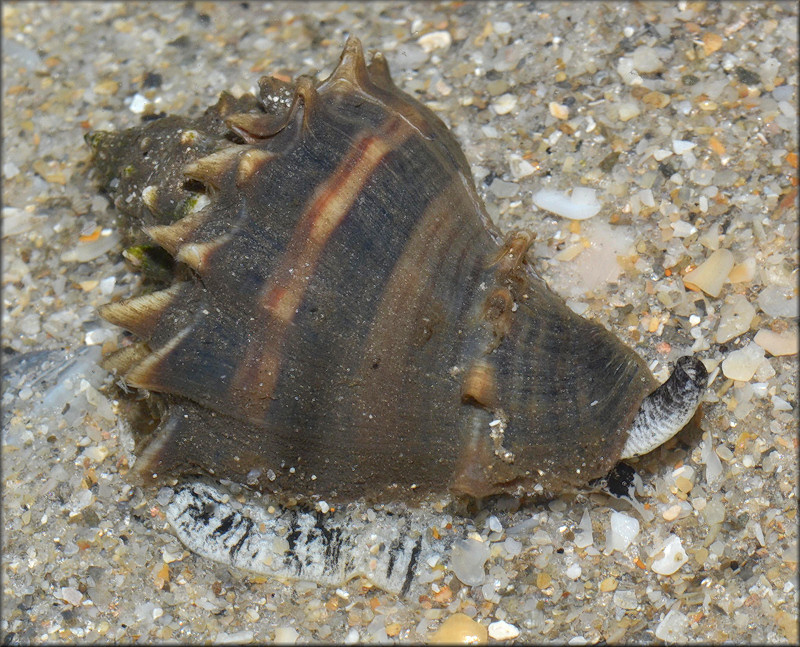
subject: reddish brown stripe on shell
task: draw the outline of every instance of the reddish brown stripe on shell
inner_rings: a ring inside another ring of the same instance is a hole
[[[451,472],[448,464],[457,457],[441,445],[447,442],[435,433],[414,433],[419,430],[447,429],[460,430],[471,407],[460,407],[460,378],[450,377],[448,370],[461,364],[464,348],[472,343],[468,323],[470,315],[461,310],[473,302],[477,276],[481,274],[495,248],[486,231],[464,226],[464,218],[472,207],[466,200],[458,177],[454,177],[429,205],[419,219],[394,268],[377,307],[364,348],[358,391],[359,410],[392,429],[392,435],[403,448],[402,456],[372,428],[367,427],[351,441],[378,464],[385,464],[398,483],[407,488],[414,481],[420,488],[430,487],[432,482]],[[434,389],[449,406],[414,406],[409,403],[423,403]],[[429,469],[419,469],[420,456],[435,456]],[[434,366],[433,357],[442,370],[438,373],[419,371],[420,366]],[[375,480],[386,480],[385,474],[375,474]],[[443,383],[449,385],[447,393],[440,391]]]
[[[232,396],[239,401],[247,418],[253,422],[262,422],[269,406],[270,398],[280,371],[282,349],[287,330],[295,316],[327,242],[346,217],[364,187],[389,152],[400,147],[413,132],[404,121],[392,118],[381,132],[362,136],[331,178],[316,191],[309,207],[300,217],[287,250],[262,293],[260,307],[264,321],[260,333],[271,342],[268,348],[259,341],[250,346],[234,381]]]

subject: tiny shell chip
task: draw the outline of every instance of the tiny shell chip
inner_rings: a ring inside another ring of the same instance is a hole
[[[469,538],[456,541],[452,548],[450,564],[453,571],[460,581],[469,586],[477,586],[483,584],[485,578],[484,565],[490,554],[489,544]]]
[[[639,533],[640,528],[638,520],[623,513],[611,511],[610,527],[607,538],[606,554],[609,554],[615,550],[624,552]]]
[[[680,538],[675,535],[670,535],[658,553],[663,553],[663,556],[654,561],[651,568],[655,572],[662,575],[671,575],[678,571],[682,565],[688,561],[688,556],[682,546]]]
[[[759,295],[757,301],[759,306],[763,312],[772,317],[779,317],[796,318],[798,315],[798,298],[793,292],[793,288],[774,285],[770,285],[763,290]]]
[[[551,190],[541,190],[535,193],[532,197],[534,204],[542,209],[573,220],[585,220],[594,216],[601,210],[601,205],[595,195],[594,190],[579,187],[572,190],[571,196],[567,197],[565,193]]]
[[[692,287],[701,290],[710,296],[715,297],[719,296],[725,281],[734,264],[733,254],[728,249],[719,249],[712,253],[707,260],[695,269],[685,275],[684,282],[687,287]]]
[[[429,644],[485,644],[488,639],[488,633],[487,628],[463,613],[456,613],[449,617],[429,639]]]
[[[575,530],[575,544],[577,548],[585,548],[589,546],[593,543],[593,536],[591,518],[587,508],[584,512],[579,525]]]
[[[666,614],[657,627],[655,631],[656,637],[666,642],[681,642],[686,639],[685,630],[688,626],[689,620],[686,615],[676,609],[672,609]]]
[[[490,623],[488,629],[488,635],[494,640],[502,641],[507,640],[512,640],[516,638],[520,635],[520,630],[515,626],[504,621],[497,621]]]

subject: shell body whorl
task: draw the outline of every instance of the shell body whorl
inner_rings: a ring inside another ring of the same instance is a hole
[[[293,86],[262,79],[260,98],[224,96],[198,120],[170,117],[119,134],[95,133],[89,137],[100,177],[118,207],[179,262],[179,279],[166,289],[105,306],[100,314],[136,334],[142,341],[107,358],[130,385],[158,393],[166,406],[158,427],[144,442],[135,468],[145,479],[203,471],[275,492],[336,501],[355,497],[409,499],[446,490],[479,498],[505,492],[547,496],[605,474],[618,459],[641,401],[657,386],[642,359],[603,328],[576,315],[535,275],[524,257],[532,237],[524,232],[502,237],[492,225],[475,190],[468,163],[446,126],[428,109],[395,87],[380,54],[366,65],[358,40],[350,39],[335,72],[320,84],[302,76]]]

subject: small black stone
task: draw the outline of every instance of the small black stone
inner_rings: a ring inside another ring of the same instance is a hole
[[[659,166],[659,170],[664,177],[668,179],[674,175],[675,171],[671,164],[667,163],[660,163]]]
[[[144,123],[157,120],[166,117],[167,115],[163,110],[162,112],[144,115],[142,116],[141,121]]]
[[[616,164],[621,154],[618,150],[610,153],[599,163],[599,169],[605,173],[609,173],[613,168]]]
[[[185,48],[190,44],[190,40],[188,36],[184,34],[184,35],[180,36],[172,41],[169,42],[168,45],[180,48]]]
[[[630,489],[634,487],[635,470],[629,465],[623,462],[619,462],[611,471],[606,478],[606,488],[610,494],[618,498],[630,498]]]
[[[142,83],[142,89],[150,89],[157,88],[161,87],[163,80],[162,75],[154,72],[148,72],[145,77]]]
[[[746,69],[745,67],[737,66],[734,71],[735,71],[737,78],[740,82],[750,86],[754,86],[760,84],[760,76],[756,73]]]

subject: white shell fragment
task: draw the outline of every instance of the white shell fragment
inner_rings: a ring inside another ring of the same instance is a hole
[[[696,144],[693,142],[685,140],[673,140],[672,142],[673,150],[676,155],[682,155],[687,152],[695,148]]]
[[[684,564],[688,561],[688,556],[682,545],[680,538],[672,533],[658,552],[663,554],[660,558],[654,561],[651,568],[655,572],[662,575],[669,575],[673,574]]]
[[[490,547],[488,543],[479,541],[471,538],[456,540],[452,547],[450,558],[450,565],[457,578],[463,583],[469,586],[477,586],[483,584],[485,577],[484,566],[490,555]]]
[[[584,220],[595,216],[600,210],[602,206],[596,197],[594,190],[583,187],[575,187],[569,197],[563,192],[548,190],[541,190],[533,194],[532,199],[535,205],[542,209],[572,220]]]
[[[605,553],[609,554],[615,550],[623,552],[627,549],[638,534],[640,529],[639,521],[636,519],[623,513],[612,511],[610,518],[610,527],[607,536],[607,543]]]
[[[496,621],[489,624],[488,631],[489,637],[496,641],[512,640],[516,638],[520,635],[520,631],[516,626],[504,621]]]
[[[685,614],[675,609],[673,609],[666,613],[655,630],[655,634],[657,638],[666,642],[682,642],[686,640],[685,631],[689,624],[689,619]]]
[[[585,509],[582,517],[579,526],[575,528],[575,544],[577,548],[585,548],[592,545],[593,541],[593,535],[591,519],[588,509]]]
[[[786,287],[775,285],[770,285],[761,291],[757,299],[758,304],[764,313],[772,317],[798,318],[798,298],[791,287]]]
[[[452,43],[452,37],[448,31],[441,30],[427,33],[419,38],[417,42],[424,51],[429,53],[437,49],[447,50]]]

